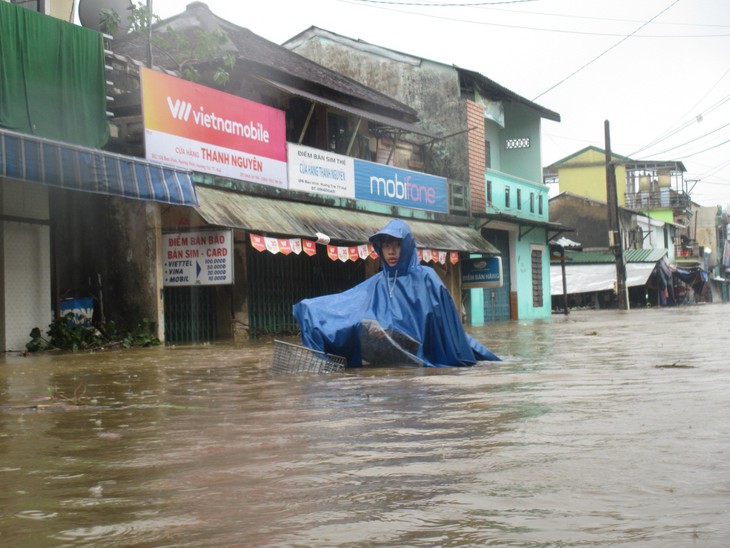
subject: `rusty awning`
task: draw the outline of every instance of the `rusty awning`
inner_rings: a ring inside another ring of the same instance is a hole
[[[197,210],[206,222],[212,225],[239,229],[273,236],[315,238],[317,233],[327,234],[331,240],[356,244],[366,243],[371,235],[378,231],[390,220],[388,216],[342,208],[264,197],[215,188],[204,185],[195,185],[199,204]],[[478,230],[467,226],[457,226],[404,218],[411,228],[419,247],[441,250],[499,255],[500,251],[484,239]]]

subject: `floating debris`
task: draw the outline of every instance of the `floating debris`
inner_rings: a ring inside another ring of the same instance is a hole
[[[694,368],[694,366],[684,364],[680,364],[680,362],[678,361],[671,364],[664,364],[656,365],[655,368],[679,368],[683,369],[690,368]]]

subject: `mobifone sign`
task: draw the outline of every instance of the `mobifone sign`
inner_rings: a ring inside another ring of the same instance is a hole
[[[142,94],[146,157],[150,160],[173,165],[180,168],[282,188],[287,187],[285,116],[283,111],[142,67]]]

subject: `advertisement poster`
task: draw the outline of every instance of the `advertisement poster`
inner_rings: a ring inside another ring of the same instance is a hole
[[[292,190],[329,196],[355,199],[354,182],[354,159],[346,156],[308,147],[289,143],[287,147],[288,153],[288,169],[289,189]]]
[[[447,182],[445,178],[357,159],[326,151],[292,144],[288,144],[289,171],[289,189],[304,192],[335,197],[379,202],[404,207],[448,213],[448,193]]]
[[[170,233],[163,234],[163,286],[218,285],[233,284],[232,239],[232,230],[219,230],[217,231],[205,231]]]
[[[386,203],[393,205],[430,211],[448,213],[447,179],[441,177],[402,169],[387,165],[364,161],[355,159],[355,197],[359,200],[368,200]]]
[[[282,188],[287,187],[285,113],[280,110],[159,72],[142,67],[142,98],[146,155],[148,160],[169,164],[178,168],[195,171]]]
[[[492,257],[464,259],[461,264],[461,272],[462,288],[466,289],[475,288],[488,288],[499,287],[503,286],[501,257],[497,256]]]

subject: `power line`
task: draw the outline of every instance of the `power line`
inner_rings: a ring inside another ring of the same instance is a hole
[[[695,138],[675,146],[670,148],[663,151],[652,154],[652,156],[658,156],[685,146],[704,138],[725,128],[730,126],[730,122],[724,125],[714,129],[706,133]]]
[[[730,143],[730,139],[712,146],[702,150],[695,152],[695,153],[683,155],[683,159],[684,159],[695,156],[714,149],[719,147],[728,143]]]
[[[389,2],[382,0],[376,3],[369,0],[335,0],[339,2],[362,6],[364,2],[372,3],[374,8],[396,13],[400,13],[450,22],[522,30],[583,36],[606,37],[617,37],[628,38],[624,33],[617,33],[582,31],[558,29],[481,21],[423,13],[405,10],[393,9],[385,6],[405,6],[409,5],[397,2]],[[704,34],[680,35],[675,34],[665,35],[646,35],[632,36],[636,39],[691,39],[724,38],[729,37],[730,33]],[[420,7],[434,6],[432,3]],[[518,12],[524,14],[533,12]],[[456,6],[452,4],[448,6]],[[604,19],[594,18],[600,20]]]
[[[579,68],[543,92],[536,96],[533,100],[535,101],[547,93],[559,86],[590,65],[635,34],[650,23],[655,19],[667,11],[680,1],[678,0],[674,0],[672,3],[649,20],[642,24],[630,34],[624,37],[616,43],[604,51],[596,57]]]
[[[650,143],[629,154],[630,157],[635,155],[651,147],[664,141],[680,132],[696,122],[701,121],[704,117],[730,100],[730,95],[728,95],[698,115],[683,124],[677,128],[665,134],[661,137],[656,139]]]
[[[729,68],[710,88],[699,100],[682,115],[677,120],[673,125],[677,124],[680,121],[694,109],[714,90],[730,71]],[[660,137],[629,155],[632,156],[664,140],[675,133],[676,131],[672,133],[668,133]],[[678,128],[678,130],[686,127],[694,121],[699,119],[696,115],[692,120],[690,120],[683,125],[682,128]],[[698,115],[703,117],[703,114]]]
[[[388,0],[353,0],[353,2],[375,4],[383,4],[401,6],[435,7],[479,7],[495,5],[514,4],[534,2],[539,0],[505,0],[501,1],[497,0],[492,2],[456,3],[448,3],[440,2],[434,3]]]

